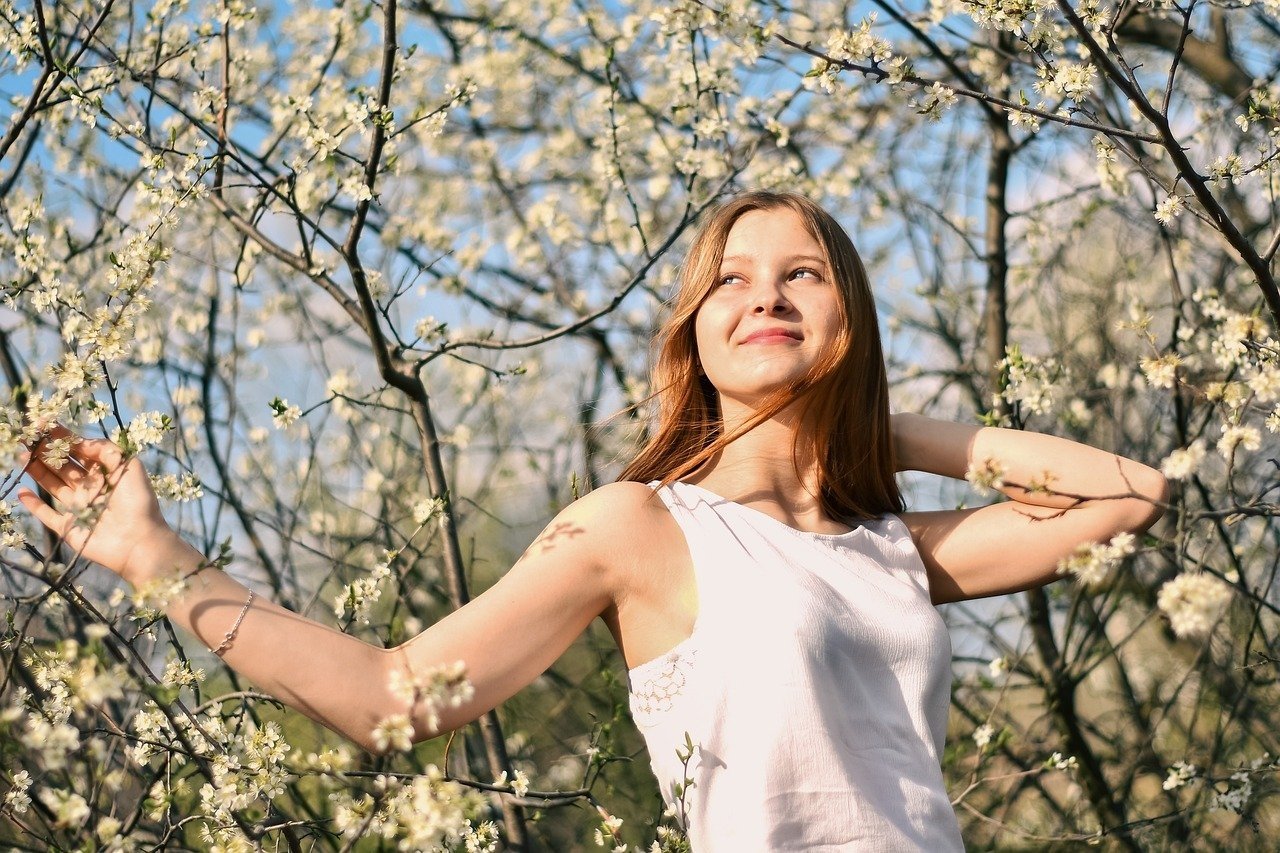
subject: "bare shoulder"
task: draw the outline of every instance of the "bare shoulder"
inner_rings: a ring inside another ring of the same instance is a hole
[[[531,545],[530,552],[554,544],[574,543],[581,556],[590,558],[600,566],[606,567],[615,562],[616,554],[631,549],[661,533],[667,525],[674,525],[659,496],[647,484],[635,482],[616,482],[599,487],[562,509]]]
[[[657,511],[664,512],[663,504],[653,489],[641,482],[620,481],[598,487],[566,507],[562,514],[570,514],[582,521],[607,522],[625,520],[637,522]]]
[[[530,546],[527,557],[543,550],[572,542],[577,558],[591,563],[604,577],[615,595],[627,594],[637,577],[646,577],[651,563],[665,561],[682,540],[678,527],[655,490],[641,482],[616,482],[599,487],[565,507]]]

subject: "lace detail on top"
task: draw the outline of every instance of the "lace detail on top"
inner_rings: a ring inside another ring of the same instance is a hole
[[[697,649],[688,647],[687,640],[659,658],[641,665],[632,671],[631,705],[634,717],[641,715],[647,716],[670,710],[676,698],[684,693],[697,655]]]

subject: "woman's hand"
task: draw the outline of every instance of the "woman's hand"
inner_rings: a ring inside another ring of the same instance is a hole
[[[109,440],[81,438],[59,424],[34,447],[25,471],[56,500],[62,511],[49,505],[30,489],[20,489],[17,496],[22,505],[80,555],[111,570],[135,586],[153,579],[154,556],[165,551],[176,536],[164,519],[144,466],[135,458],[126,460],[121,449]],[[99,512],[91,527],[83,526],[83,511],[91,507]]]

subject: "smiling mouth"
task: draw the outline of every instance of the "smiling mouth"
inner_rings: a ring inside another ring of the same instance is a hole
[[[797,342],[801,340],[797,335],[783,330],[772,330],[768,331],[755,333],[747,337],[742,344],[772,344],[790,342]]]

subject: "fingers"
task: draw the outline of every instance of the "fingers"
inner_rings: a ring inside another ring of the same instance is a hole
[[[124,455],[118,446],[112,441],[105,439],[82,439],[73,446],[76,458],[103,464],[109,472],[115,470],[124,460]]]
[[[57,425],[29,447],[31,457],[44,463],[48,469],[61,472],[68,462],[73,460],[78,438],[63,426]]]
[[[65,539],[74,527],[74,523],[70,515],[58,512],[46,503],[34,492],[26,488],[20,488],[17,493],[17,499],[27,511],[48,528]]]
[[[55,472],[65,482],[72,485],[80,483],[86,474],[99,482],[103,479],[99,474],[106,475],[119,469],[126,460],[122,451],[114,442],[104,439],[90,439],[79,436],[61,424],[55,424],[32,448],[32,455],[44,462],[48,469]],[[51,443],[57,441],[68,443],[66,459],[71,465],[65,463],[60,466],[49,463],[46,457]]]
[[[65,456],[61,453],[52,454],[43,440],[29,457],[24,470],[43,488],[63,504],[87,505],[104,487],[105,479],[98,464],[84,462],[77,458],[76,445],[72,445],[70,453]]]
[[[76,486],[68,481],[69,469],[74,466],[68,464],[64,465],[62,470],[56,470],[49,467],[43,460],[36,456],[29,461],[26,470],[36,483],[62,504],[69,504],[76,493]]]

